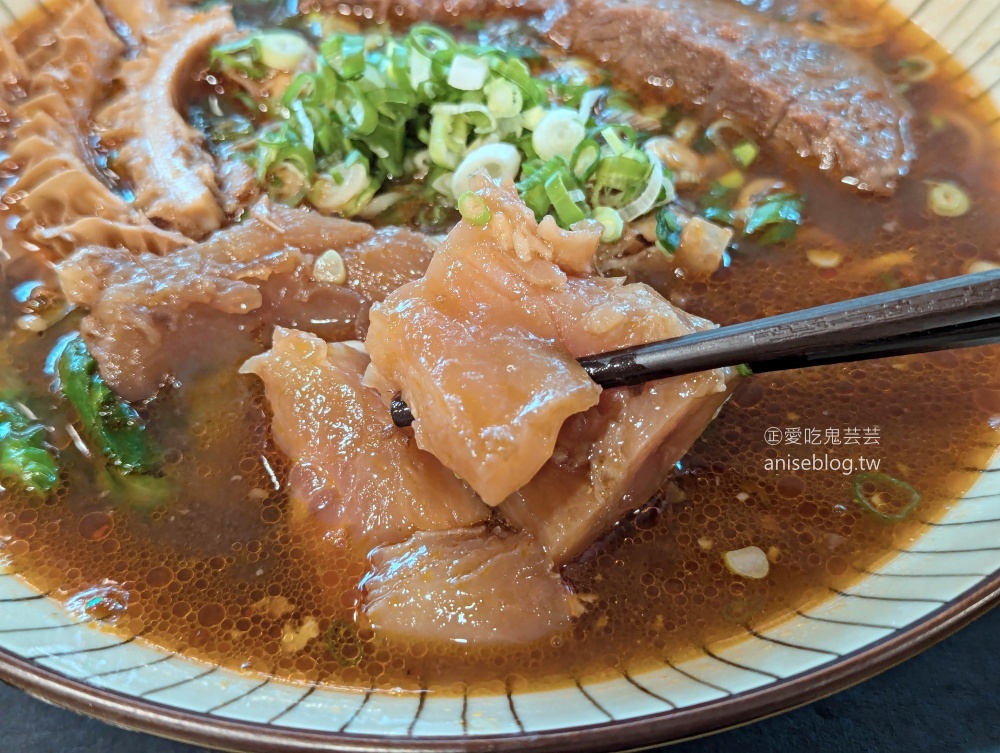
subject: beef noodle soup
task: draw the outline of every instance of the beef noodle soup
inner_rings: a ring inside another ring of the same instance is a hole
[[[2,47],[3,146],[0,284],[0,562],[83,617],[203,660],[295,680],[368,687],[505,688],[644,668],[767,625],[829,596],[919,536],[971,483],[994,449],[1000,418],[999,352],[990,347],[757,376],[741,366],[603,393],[574,361],[580,356],[998,266],[1000,163],[987,109],[936,45],[886,11],[806,0],[744,6],[731,0],[582,0],[507,8],[498,0],[385,4],[289,6],[248,0],[185,7],[162,0],[82,0],[31,22]],[[412,428],[393,427],[387,402],[400,393],[417,416]]]

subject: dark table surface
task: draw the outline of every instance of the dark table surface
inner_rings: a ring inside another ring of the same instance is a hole
[[[814,753],[1000,753],[1000,608],[923,654],[863,684],[806,707],[746,727],[672,747],[669,753],[768,753],[774,751]],[[0,683],[0,753],[199,753],[205,750],[114,728],[42,703]]]

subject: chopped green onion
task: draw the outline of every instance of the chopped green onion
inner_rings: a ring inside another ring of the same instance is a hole
[[[359,35],[347,34],[338,34],[329,37],[320,44],[320,51],[325,61],[341,79],[350,80],[360,77],[365,69],[365,38]]]
[[[522,199],[535,215],[536,219],[540,221],[548,212],[551,202],[544,184],[554,175],[569,175],[569,170],[566,161],[561,157],[555,157],[536,167],[530,163],[525,163],[522,169],[522,179],[516,186]]]
[[[488,83],[485,87],[486,101],[487,106],[491,113],[498,118],[507,118],[514,117],[520,114],[524,101],[522,90],[515,84],[503,78],[496,78]]]
[[[545,108],[548,104],[548,97],[544,83],[533,77],[529,68],[522,60],[514,58],[505,59],[498,57],[492,57],[490,64],[491,70],[497,75],[508,80],[520,88],[529,112],[536,112],[538,120],[544,115]],[[535,126],[525,124],[530,130]]]
[[[621,154],[611,155],[601,158],[592,177],[591,200],[594,205],[620,207],[629,203],[643,191],[647,184],[653,169],[652,163],[647,153],[637,150],[630,150]]]
[[[586,212],[573,200],[564,178],[570,178],[567,171],[562,171],[554,174],[546,180],[544,184],[546,195],[554,210],[559,225],[564,228],[568,228],[577,222],[586,219]]]
[[[600,132],[605,141],[614,154],[621,155],[635,147],[636,139],[634,130],[630,127],[626,125],[605,126]]]
[[[917,83],[928,80],[937,72],[937,67],[935,63],[926,57],[920,56],[911,56],[906,58],[901,59],[898,64],[899,77],[904,81],[911,83]]]
[[[485,226],[491,218],[491,212],[485,201],[477,194],[471,191],[467,191],[459,197],[457,206],[460,213],[465,220],[476,226]]]
[[[408,38],[413,47],[424,56],[432,60],[443,53],[450,56],[457,49],[457,45],[453,38],[445,31],[435,26],[428,24],[419,24],[410,30]]]
[[[353,200],[364,191],[370,180],[366,161],[359,152],[355,151],[342,163],[330,169],[328,173],[319,175],[309,190],[308,195],[309,201],[315,208],[325,213],[341,211]]]
[[[343,667],[351,667],[360,663],[364,657],[363,644],[353,623],[339,619],[333,621],[325,636],[327,648],[338,664]]]
[[[479,91],[483,88],[489,73],[489,65],[481,59],[472,57],[462,54],[456,54],[450,65],[447,82],[450,87],[463,91]]]
[[[922,499],[920,492],[910,484],[882,473],[859,473],[853,479],[853,495],[855,500],[865,511],[886,522],[898,522],[909,516]]]
[[[744,169],[748,168],[756,159],[759,154],[759,149],[756,144],[750,141],[743,141],[732,148],[731,155],[738,165]]]
[[[588,180],[595,170],[600,159],[600,147],[597,142],[592,139],[584,139],[577,147],[573,154],[569,164],[574,175],[579,181],[584,182]]]
[[[738,375],[742,377],[748,377],[753,374],[752,370],[749,365],[745,363],[741,363],[736,366],[735,369]]]
[[[612,243],[620,239],[622,235],[624,224],[622,219],[618,212],[609,207],[596,207],[592,214],[592,218],[604,226],[604,230],[601,237],[601,242],[606,243]]]
[[[544,118],[546,114],[546,110],[540,106],[535,106],[523,112],[522,116],[524,128],[532,132],[540,123]]]
[[[409,64],[408,79],[412,87],[416,89],[431,79],[433,67],[431,59],[418,51],[414,51],[409,56]]]
[[[521,158],[517,148],[510,144],[502,143],[493,143],[478,148],[468,153],[455,170],[452,180],[452,194],[458,197],[470,189],[470,179],[473,174],[481,169],[485,169],[493,179],[516,178],[521,166]]]
[[[372,103],[368,99],[357,84],[351,82],[343,92],[345,96],[341,96],[338,100],[336,108],[341,120],[348,129],[358,136],[367,136],[373,133],[378,124],[379,114]]]
[[[209,64],[211,68],[225,72],[233,72],[257,80],[264,78],[267,74],[267,70],[261,62],[261,41],[258,35],[252,35],[243,39],[215,46],[211,51],[209,57]]]
[[[802,222],[802,201],[799,196],[784,192],[769,195],[749,209],[743,231],[743,236],[751,236],[762,230],[767,229],[757,239],[759,243],[766,244],[789,239],[794,236],[796,226]]]
[[[309,50],[308,42],[301,36],[295,32],[284,30],[273,30],[259,33],[260,45],[260,61],[267,67],[283,71],[294,71],[306,56]]]
[[[965,215],[971,207],[971,202],[967,193],[957,184],[951,181],[944,181],[940,182],[931,182],[927,201],[929,210],[938,216],[952,218]]]
[[[742,128],[732,121],[726,118],[720,118],[708,126],[705,131],[704,138],[722,152],[731,154],[736,159],[735,150],[744,143],[749,143],[751,147],[756,148],[752,141],[748,138]],[[732,137],[727,140],[726,135],[731,133]]]
[[[6,402],[0,402],[0,476],[13,479],[27,490],[47,493],[55,488],[59,480],[59,469],[54,456],[45,443],[46,430],[43,424],[34,421],[13,405]]]
[[[563,108],[559,108],[548,111],[535,128],[532,137],[532,145],[536,153],[541,159],[547,160],[558,155],[568,161],[572,158],[576,147],[586,138],[586,130],[576,111]]]
[[[658,245],[669,255],[673,255],[679,246],[681,233],[683,228],[677,216],[668,206],[663,206],[656,215],[656,233]]]
[[[625,222],[629,222],[651,211],[660,195],[663,182],[663,166],[659,160],[653,160],[653,167],[648,182],[640,195],[633,201],[622,207],[619,212]]]
[[[725,189],[733,190],[737,190],[743,186],[745,182],[745,177],[743,173],[738,170],[734,169],[718,178],[717,183]]]

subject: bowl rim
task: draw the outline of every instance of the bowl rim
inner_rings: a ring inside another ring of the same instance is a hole
[[[119,727],[187,743],[246,753],[387,753],[399,751],[411,753],[603,753],[672,744],[724,731],[793,710],[864,681],[926,650],[1000,604],[1000,568],[972,587],[922,617],[828,663],[775,682],[694,705],[628,718],[534,732],[448,736],[393,736],[313,730],[225,718],[152,701],[120,691],[96,687],[0,648],[0,680],[44,701]],[[45,9],[45,0],[33,0]],[[908,13],[910,20],[919,10]]]
[[[246,721],[230,720],[165,705],[115,691],[96,688],[0,649],[0,679],[32,696],[119,727],[152,734],[182,742],[247,753],[337,752],[350,753],[545,753],[568,751],[575,753],[597,753],[635,749],[678,742],[726,730],[789,711],[852,686],[886,670],[932,646],[1000,604],[1000,571],[996,571],[971,589],[908,626],[825,665],[764,686],[692,706],[633,718],[538,732],[490,735],[391,737],[341,732],[319,732]]]

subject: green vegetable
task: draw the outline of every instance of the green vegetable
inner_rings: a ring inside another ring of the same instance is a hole
[[[753,372],[749,365],[745,363],[741,363],[743,364],[738,364],[735,368],[738,375],[744,377],[752,376]]]
[[[59,470],[55,458],[46,446],[45,442],[46,430],[44,426],[31,420],[14,406],[6,402],[0,402],[0,476],[14,478],[21,486],[30,491],[51,492],[59,482]]]
[[[491,218],[491,212],[485,201],[477,194],[471,191],[466,191],[458,198],[458,209],[463,218],[472,224],[478,226],[485,226]]]
[[[752,207],[748,212],[743,230],[743,236],[752,236],[760,232],[757,242],[767,244],[789,239],[794,236],[796,226],[802,223],[802,201],[799,196],[788,193],[776,193],[768,196]]]
[[[853,495],[856,502],[867,512],[885,522],[897,522],[903,520],[909,516],[922,499],[921,493],[910,484],[883,473],[860,473],[855,476],[853,482]]]
[[[677,216],[668,206],[664,206],[658,212],[656,218],[656,233],[658,243],[664,251],[671,255],[675,253],[679,244],[682,227]]]
[[[155,471],[159,460],[159,455],[152,445],[141,418],[132,406],[114,394],[98,372],[97,364],[78,335],[68,342],[56,362],[62,392],[76,410],[84,435],[96,448],[109,465],[122,473],[147,473]]]

